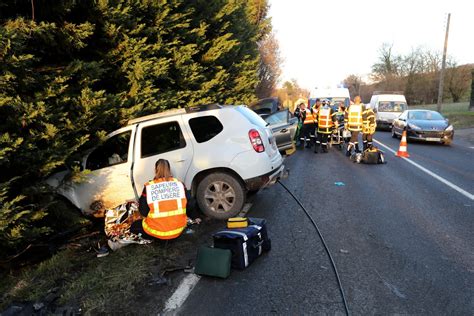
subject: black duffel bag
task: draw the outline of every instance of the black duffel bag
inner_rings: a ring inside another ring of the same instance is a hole
[[[244,228],[228,229],[217,232],[213,235],[214,247],[216,248],[227,249],[231,250],[232,254],[231,267],[237,269],[244,269],[249,266],[252,262],[262,254],[264,250],[264,241],[261,226],[255,225],[251,225]],[[267,243],[267,247],[270,247],[269,243]]]
[[[371,148],[367,149],[362,153],[361,162],[365,164],[384,164],[386,163],[385,158],[383,152],[374,146]]]

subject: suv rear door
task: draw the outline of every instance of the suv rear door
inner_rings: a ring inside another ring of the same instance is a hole
[[[164,119],[143,122],[138,125],[134,155],[135,159],[133,170],[134,181],[138,194],[140,194],[144,184],[148,181],[153,179],[154,176],[155,164],[158,159],[167,159],[170,163],[172,175],[179,179],[184,180],[193,158],[193,149],[191,140],[189,138],[189,134],[183,123],[182,116],[174,116]]]

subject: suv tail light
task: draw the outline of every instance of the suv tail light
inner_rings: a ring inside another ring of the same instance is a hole
[[[265,150],[262,139],[259,132],[257,130],[253,129],[249,131],[249,138],[252,145],[255,151],[259,153],[262,152],[266,151]]]

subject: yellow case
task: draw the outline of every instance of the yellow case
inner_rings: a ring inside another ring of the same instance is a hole
[[[248,226],[248,219],[243,217],[236,217],[232,218],[229,218],[227,222],[227,228],[243,228]]]

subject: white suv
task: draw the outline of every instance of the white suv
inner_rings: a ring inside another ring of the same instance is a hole
[[[285,174],[283,159],[277,148],[274,136],[266,123],[256,113],[244,106],[222,106],[214,104],[192,108],[172,110],[131,120],[128,125],[108,135],[107,140],[84,157],[80,163],[80,168],[92,170],[80,182],[76,183],[65,180],[70,171],[58,172],[46,181],[67,198],[85,214],[92,214],[96,211],[111,208],[130,200],[138,199],[144,184],[153,178],[155,162],[160,158],[169,159],[173,175],[182,181],[196,198],[201,210],[211,217],[223,219],[237,215],[244,205],[247,191],[255,191],[274,183]]]

